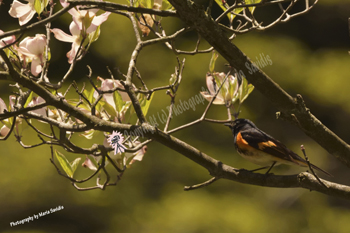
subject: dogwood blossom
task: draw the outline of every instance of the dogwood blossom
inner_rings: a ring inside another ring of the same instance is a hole
[[[71,22],[69,28],[71,35],[69,35],[64,32],[60,29],[57,28],[51,29],[51,32],[53,32],[56,39],[61,41],[66,42],[72,43],[72,47],[70,51],[67,54],[69,64],[70,63],[72,63],[79,49],[81,42],[83,38],[81,36],[81,32],[75,22]]]
[[[101,91],[108,91],[118,87],[124,90],[124,87],[119,80],[108,79],[104,79],[100,77],[96,78],[101,81]],[[108,103],[115,108],[115,105],[112,93],[107,93],[103,95],[104,100]],[[121,91],[119,91],[120,96],[121,96],[123,101],[130,101],[129,95],[125,92]],[[94,93],[95,99],[97,96],[97,92]],[[135,88],[134,85],[133,88]]]
[[[21,26],[29,22],[32,18],[36,12],[34,5],[35,0],[25,0],[29,3],[25,4],[24,4],[16,0],[14,0],[9,11],[9,13],[12,17],[20,19],[19,20],[19,22],[20,26]]]
[[[235,98],[238,92],[239,84],[238,86],[237,78],[232,75],[229,75],[226,80],[213,102],[213,104],[222,105],[231,104],[230,102]],[[216,72],[212,74],[210,73],[209,72],[206,76],[206,82],[209,92],[201,92],[202,96],[209,101],[213,99],[222,83],[225,80],[226,74],[222,72],[220,73]]]
[[[47,40],[45,35],[41,34],[36,34],[36,36],[34,37],[28,37],[23,40],[19,45],[18,52],[19,52],[24,55],[31,59],[31,73],[35,76],[37,76],[42,71],[42,67],[44,60],[44,56],[45,48],[47,44]]]
[[[97,13],[99,9],[80,10],[76,7],[68,11],[72,16],[74,21],[78,27],[79,30],[83,32],[83,34],[90,34],[90,33],[95,31],[98,27],[99,26],[108,19],[108,16],[112,13],[110,12],[106,12],[98,16],[96,16],[96,12]],[[66,7],[70,4],[65,1],[67,0],[60,0],[60,2],[63,7]],[[101,2],[103,1],[101,0],[97,0]]]
[[[81,10],[74,8],[68,11],[73,17],[73,21],[70,25],[69,28],[71,35],[67,34],[61,30],[56,28],[51,30],[56,38],[61,41],[66,42],[72,43],[72,48],[67,54],[69,64],[72,63],[74,59],[77,55],[79,48],[82,43],[82,41],[88,39],[88,40],[84,42],[84,45],[94,42],[98,38],[89,38],[89,36],[93,34],[98,28],[101,24],[107,20],[111,12],[106,12],[98,16],[95,15],[98,9],[86,10]],[[61,0],[62,7],[66,7],[70,4],[65,1],[65,0]],[[84,50],[83,46],[81,49]]]

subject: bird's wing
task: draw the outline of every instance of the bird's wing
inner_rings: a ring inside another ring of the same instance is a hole
[[[249,145],[261,151],[271,155],[279,159],[280,160],[287,160],[287,161],[295,163],[302,166],[306,166],[307,165],[305,160],[289,149],[283,144],[272,137],[261,131],[254,129],[249,129],[249,130],[241,132],[241,135],[244,140],[249,143]]]
[[[307,161],[302,158],[298,155],[289,149],[283,144],[267,134],[259,130],[255,129],[251,129],[244,131],[240,132],[242,138],[244,142],[257,149],[271,155],[275,157],[277,161],[287,161],[291,162],[300,166],[308,166]],[[313,164],[310,164],[311,167],[324,173],[330,176],[332,176],[331,174]]]

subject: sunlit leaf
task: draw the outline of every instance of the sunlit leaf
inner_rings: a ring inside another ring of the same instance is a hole
[[[218,57],[218,54],[215,50],[214,52],[213,50],[212,55],[209,66],[209,70],[212,74],[214,72],[215,68],[215,63]]]
[[[90,103],[93,103],[94,101],[94,96],[93,98],[95,90],[93,86],[89,94],[88,99]]]
[[[40,0],[35,0],[34,3],[34,8],[36,12],[40,15],[40,14],[42,11],[42,1]]]
[[[95,130],[94,129],[90,129],[90,130],[83,132],[85,133],[80,134],[80,136],[82,136],[86,138],[87,139],[92,139],[95,132]]]
[[[93,32],[89,34],[89,43],[92,44],[90,43],[94,42],[99,38],[100,34],[100,26],[98,26],[96,30]]]
[[[116,107],[116,111],[119,112],[120,112],[124,104],[124,101],[123,101],[121,96],[119,92],[117,91],[116,90],[113,94],[113,98],[116,106],[114,107]]]
[[[11,128],[13,120],[13,117],[6,119],[2,121],[1,121],[6,127]]]
[[[243,96],[243,97],[240,101],[242,104],[244,100],[247,99],[247,98],[254,89],[254,86],[251,84],[249,84],[246,91],[245,96]]]
[[[83,96],[87,99],[89,99],[90,92],[88,90],[84,89],[83,94]]]
[[[100,101],[102,106],[107,112],[107,113],[113,117],[113,118],[117,116],[117,112],[116,111],[111,105],[104,101],[102,102]]]
[[[55,154],[58,161],[65,172],[69,177],[73,177],[73,172],[71,164],[69,162],[64,155],[57,151],[55,151]]]
[[[72,176],[73,176],[78,166],[81,159],[82,158],[77,158],[70,164],[72,172]]]
[[[31,91],[24,105],[24,107],[25,109],[32,100],[33,98],[33,91]]]
[[[147,99],[144,95],[142,98],[143,98],[140,103],[141,104],[141,108],[144,115],[145,116],[147,115],[151,101],[152,101],[154,95],[153,93],[148,101]]]
[[[162,10],[169,10],[173,8],[173,7],[167,0],[163,0],[162,3]]]
[[[234,14],[230,13],[226,14],[229,19],[231,23],[236,16],[235,14],[239,14],[239,13],[243,11],[244,7],[239,8],[239,7],[232,9],[232,11]],[[220,7],[223,11],[226,11],[229,7],[229,5],[225,2],[222,1],[224,0],[215,0],[215,1]],[[244,5],[253,4],[261,2],[261,0],[246,0],[242,2]],[[253,13],[256,7],[249,7],[250,12]],[[242,5],[242,3],[238,3],[238,5]]]

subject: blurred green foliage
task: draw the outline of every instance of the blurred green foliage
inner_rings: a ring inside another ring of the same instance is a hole
[[[207,233],[211,232],[312,233],[345,233],[349,231],[350,206],[349,202],[302,189],[279,189],[251,186],[223,180],[201,189],[188,192],[183,192],[183,186],[200,183],[210,178],[207,171],[181,155],[155,142],[149,144],[147,153],[142,162],[137,162],[128,170],[116,187],[110,187],[105,191],[96,190],[84,192],[76,191],[67,179],[59,176],[49,160],[51,155],[49,146],[25,150],[11,137],[6,141],[1,141],[0,148],[0,220],[0,229],[4,232],[121,232],[129,233],[142,232]],[[350,143],[348,124],[350,109],[348,87],[350,83],[349,75],[348,32],[346,9],[350,8],[349,1],[321,1],[311,12],[287,23],[265,32],[254,32],[238,36],[233,42],[254,61],[262,54],[270,56],[273,63],[262,68],[271,78],[292,95],[302,94],[311,110],[321,121]],[[298,129],[284,122],[275,120],[276,108],[255,89],[242,107],[241,117],[250,118],[262,129],[280,140],[298,153],[300,144],[305,145],[308,155],[312,162],[333,174],[333,181],[349,185],[349,169],[308,138]],[[101,27],[101,36],[93,45],[85,60],[79,62],[77,69],[69,81],[79,80],[79,87],[88,82],[86,65],[91,64],[94,77],[108,78],[107,64],[118,79],[117,67],[125,74],[136,40],[129,21],[124,17],[113,14]],[[253,169],[257,167],[243,160],[235,151],[231,131],[221,125],[205,122],[175,133],[174,135],[222,162],[238,168]],[[167,85],[177,63],[176,57],[163,45],[158,44],[144,49],[138,58],[137,67],[149,88]],[[186,59],[183,79],[176,98],[183,101],[197,95],[205,85],[205,75],[209,68],[211,53],[193,56],[178,56]],[[66,54],[70,45],[52,40],[52,57],[49,75],[57,81],[68,68]],[[155,94],[147,116],[157,116],[170,104],[170,99],[163,90]],[[199,118],[207,105],[196,105],[196,110],[189,110],[174,118],[170,125],[170,129]],[[10,223],[61,205],[64,209],[22,225],[10,227]],[[175,42],[179,48],[193,50],[196,42],[196,33],[188,33],[185,38]],[[169,34],[175,31],[182,22],[171,18],[163,18],[162,24]],[[222,106],[212,106],[208,116],[215,119],[226,119],[226,109]],[[103,142],[103,134],[99,135],[91,141],[75,135],[74,140],[84,147]],[[306,169],[283,166],[274,168],[274,174],[294,174]],[[28,128],[23,131],[23,141],[28,144],[40,142]],[[6,96],[11,91],[6,83],[0,83],[0,96],[8,103]],[[8,25],[1,24],[0,29],[7,30],[16,27],[17,20],[6,18]],[[53,25],[68,30],[70,18],[64,15],[64,19]],[[220,56],[215,70],[226,72],[225,62]],[[76,173],[79,179],[86,176],[90,171],[79,166]],[[0,7],[0,18],[4,19],[10,3]],[[338,26],[343,30],[338,33],[327,34],[327,29]],[[71,162],[77,157],[58,148]],[[330,20],[326,22],[322,20],[325,9]],[[315,30],[303,36],[300,32]],[[207,48],[207,44],[203,41],[200,48]],[[36,123],[43,128],[48,127],[40,123]],[[159,129],[165,126],[159,122]]]

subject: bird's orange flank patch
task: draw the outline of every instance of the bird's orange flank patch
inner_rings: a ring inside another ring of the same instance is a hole
[[[271,141],[266,141],[268,142],[264,142],[258,143],[258,146],[261,151],[262,150],[267,147],[277,147],[276,144]]]
[[[243,139],[242,134],[241,136],[241,132],[240,131],[237,135],[236,139],[236,143],[238,147],[243,149],[244,148],[250,148],[250,147],[247,141]]]

